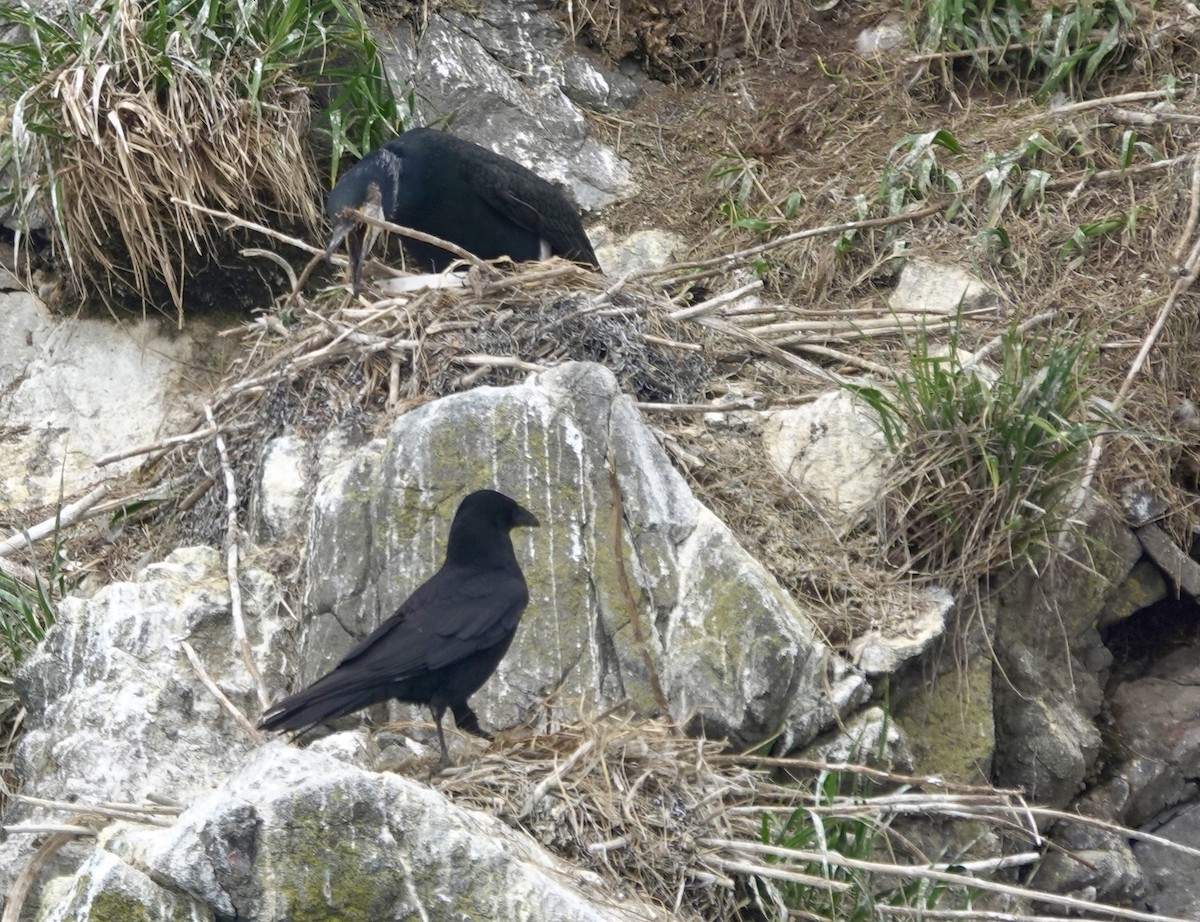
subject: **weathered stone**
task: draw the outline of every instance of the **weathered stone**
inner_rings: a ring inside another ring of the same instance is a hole
[[[911,772],[916,764],[906,735],[898,724],[881,707],[870,707],[854,715],[840,728],[827,737],[823,737],[804,750],[803,757],[831,763],[845,762],[883,767],[889,771]]]
[[[607,228],[590,231],[598,259],[606,274],[614,278],[619,278],[631,272],[658,268],[686,253],[689,247],[686,241],[679,235],[664,230],[650,230],[638,231],[625,238],[613,240]]]
[[[1039,865],[1035,883],[1038,888],[1051,893],[1122,905],[1143,892],[1145,881],[1141,869],[1128,844],[1114,838],[1105,848],[1080,848],[1067,852],[1050,850]]]
[[[1200,798],[1196,767],[1200,762],[1200,648],[1189,646],[1169,654],[1153,665],[1145,677],[1121,683],[1112,692],[1111,706],[1116,733],[1126,758],[1112,768],[1127,794],[1122,805],[1120,820],[1129,825],[1141,826],[1163,811]]]
[[[405,21],[378,37],[386,69],[399,97],[412,98],[416,124],[439,124],[451,119],[455,133],[523,163],[548,180],[564,184],[582,208],[594,211],[632,190],[629,168],[609,149],[589,138],[586,119],[561,89],[568,82],[562,64],[577,54],[560,24],[531,4],[483,0],[470,17],[447,8],[433,14],[419,37]],[[607,73],[611,87],[623,78]]]
[[[67,598],[60,604],[58,621],[16,677],[28,715],[16,753],[16,768],[26,795],[57,800],[140,802],[152,793],[184,800],[209,789],[253,744],[200,681],[180,645],[187,640],[220,689],[247,714],[258,714],[259,701],[234,641],[223,557],[209,548],[174,551],[164,562],[143,569],[133,582],[109,584],[89,599]],[[241,573],[244,616],[258,662],[264,669],[278,671],[278,590],[270,576],[248,568]],[[32,846],[24,835],[0,844],[0,892],[5,892]],[[7,813],[6,822],[61,821],[61,815],[17,803]]]
[[[87,858],[74,876],[57,878],[48,883],[42,898],[45,911],[39,915],[38,922],[177,922],[212,922],[214,915],[210,909],[185,896],[160,886],[144,873],[125,864],[110,852],[98,848]]]
[[[0,506],[13,510],[54,505],[62,494],[68,500],[109,477],[129,471],[141,461],[139,457],[97,469],[97,458],[140,444],[151,443],[166,429],[182,426],[199,408],[189,394],[195,393],[195,349],[191,335],[175,333],[165,319],[152,317],[119,325],[106,320],[77,317],[53,317],[37,299],[23,292],[0,292],[0,418],[5,419],[0,439]]]
[[[803,406],[769,413],[764,421],[763,437],[768,459],[775,469],[818,506],[821,516],[836,527],[850,527],[860,520],[864,512],[876,502],[883,488],[890,455],[878,417],[852,395],[844,391],[832,391]]]
[[[995,684],[996,736],[996,781],[1002,786],[1020,787],[1043,803],[1062,807],[1078,794],[1099,752],[1100,738],[1094,722],[1103,701],[1099,681],[1112,659],[1102,648],[1095,626],[1113,588],[1124,581],[1142,552],[1131,532],[1111,512],[1092,506],[1083,513],[1085,536],[1075,537],[1066,552],[1057,554],[1036,576],[1027,569],[1010,576],[1000,591],[993,593],[986,604],[995,606],[995,651],[998,673]]]
[[[544,527],[514,536],[532,598],[512,648],[493,679],[472,699],[485,725],[504,727],[520,721],[548,689],[559,689],[560,701],[583,695],[602,707],[627,698],[642,715],[663,713],[744,745],[777,734],[785,749],[813,738],[833,717],[865,695],[864,682],[821,645],[808,617],[709,511],[697,502],[609,371],[597,365],[569,363],[510,388],[484,387],[429,403],[396,419],[385,444],[371,443],[317,485],[308,567],[308,598],[301,640],[305,682],[328,669],[351,644],[387,616],[439,564],[451,513],[463,494],[490,485],[512,495],[542,518]]]
[[[926,651],[932,643],[944,633],[947,619],[954,608],[955,600],[948,591],[940,587],[929,587],[911,593],[905,598],[890,598],[885,608],[885,618],[880,625],[857,636],[850,642],[849,651],[852,661],[868,676],[890,674],[904,663]]]
[[[286,434],[271,441],[266,447],[260,467],[257,488],[254,492],[253,513],[257,540],[267,543],[275,543],[302,532],[307,511],[306,503],[309,481],[308,442],[293,434]]]
[[[897,285],[890,298],[890,305],[895,311],[949,315],[962,311],[988,310],[996,308],[1000,302],[1000,296],[979,278],[955,266],[942,265],[919,259],[915,259],[908,262],[901,271]]]
[[[1133,846],[1133,853],[1145,874],[1144,903],[1140,908],[1166,916],[1195,919],[1200,917],[1200,857],[1150,842],[1138,841]],[[1194,850],[1200,849],[1200,802],[1194,800],[1185,806],[1174,810],[1147,823],[1143,830]]]
[[[860,56],[867,57],[884,54],[907,46],[909,31],[903,14],[893,12],[886,15],[875,25],[867,28],[860,32],[855,41],[855,49]]]
[[[1147,554],[1171,580],[1174,586],[1195,598],[1200,597],[1200,565],[1179,547],[1157,524],[1147,524],[1138,528],[1137,537]]]
[[[992,661],[987,653],[976,652],[930,682],[925,682],[894,708],[894,719],[905,734],[918,772],[967,783],[987,783],[990,779],[995,747]]]
[[[639,84],[621,72],[609,70],[581,54],[570,54],[563,63],[562,78],[563,90],[572,101],[586,109],[604,113],[611,113],[631,108],[645,95]]]

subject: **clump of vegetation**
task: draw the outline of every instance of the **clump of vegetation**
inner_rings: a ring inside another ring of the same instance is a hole
[[[967,60],[974,71],[993,82],[1010,79],[1033,87],[1035,98],[1042,102],[1058,91],[1076,93],[1093,82],[1105,69],[1115,66],[1131,49],[1136,16],[1131,5],[1121,0],[1079,0],[1073,3],[1045,5],[1015,0],[931,0],[924,9],[925,49],[946,54],[942,61]]]
[[[998,337],[998,367],[989,369],[982,353],[962,353],[956,334],[944,349],[932,349],[923,336],[911,344],[907,373],[896,374],[892,390],[852,387],[879,414],[885,439],[896,456],[893,481],[882,502],[881,530],[885,552],[893,565],[929,575],[957,572],[972,578],[1016,559],[1032,559],[1068,527],[1069,516],[1075,509],[1089,446],[1102,430],[1083,383],[1096,351],[1090,338],[1063,331],[1038,346],[1014,328]]]
[[[396,111],[376,50],[355,0],[105,0],[55,21],[32,9],[24,0],[0,1],[0,29],[10,37],[0,48],[0,100],[9,101],[0,121],[0,204],[16,214],[23,229],[47,226],[79,289],[110,300],[119,287],[146,297],[153,283],[163,285],[181,320],[191,263],[203,262],[223,229],[217,220],[190,205],[234,212],[251,219],[317,227],[321,186],[313,163],[310,124],[315,121],[328,134],[333,171],[342,152],[362,153],[388,135]]]

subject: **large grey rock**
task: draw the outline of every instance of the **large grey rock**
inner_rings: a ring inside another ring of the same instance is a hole
[[[345,922],[408,918],[488,918],[592,922],[666,919],[666,914],[640,901],[602,899],[597,878],[564,865],[532,841],[494,818],[457,807],[424,784],[390,774],[372,773],[325,756],[274,743],[256,752],[233,778],[185,812],[171,829],[150,831],[122,826],[103,842],[96,861],[109,852],[175,894],[186,895],[203,912],[264,922],[334,917]]]
[[[202,684],[187,660],[180,642],[188,641],[220,689],[252,718],[260,712],[257,698],[234,641],[223,558],[210,548],[178,550],[161,563],[143,569],[132,582],[107,585],[89,599],[68,598],[61,603],[58,621],[16,677],[28,715],[14,760],[24,794],[57,801],[106,802],[142,802],[150,794],[184,801],[207,791],[253,746],[251,740]],[[249,569],[240,574],[246,623],[260,667],[279,669],[273,642],[278,631],[278,591],[271,576]],[[0,846],[0,892],[5,892],[31,850],[30,836],[15,836]],[[18,803],[9,810],[4,822],[62,821],[62,814]]]
[[[448,9],[433,13],[420,36],[404,21],[378,37],[386,69],[399,97],[411,97],[416,124],[450,124],[457,134],[521,162],[545,178],[566,185],[582,209],[595,210],[632,191],[631,172],[614,152],[590,139],[584,115],[563,90],[568,87],[576,99],[586,99],[589,91],[602,95],[606,107],[638,96],[621,75],[600,70],[593,62],[575,62],[578,55],[561,26],[531,3],[484,0],[471,17]],[[608,90],[600,89],[599,73]]]
[[[565,702],[582,695],[602,707],[628,698],[642,715],[666,712],[680,722],[745,745],[778,733],[783,750],[806,741],[865,694],[865,682],[821,643],[808,616],[692,494],[609,371],[595,364],[566,364],[509,388],[482,387],[425,405],[396,419],[386,439],[370,443],[318,484],[308,557],[308,588],[298,668],[306,682],[329,668],[350,645],[384,618],[440,564],[448,523],[461,496],[487,485],[509,493],[541,518],[542,528],[516,533],[516,550],[530,587],[531,601],[508,658],[473,700],[484,724],[495,728],[515,724],[551,689]]]
[[[77,922],[112,918],[111,911],[120,906],[122,919],[252,919],[256,922],[293,922],[304,919],[336,919],[340,922],[375,922],[382,919],[437,919],[484,918],[555,922],[648,922],[669,917],[664,911],[635,899],[613,900],[594,875],[566,866],[527,837],[489,816],[459,808],[425,785],[399,776],[365,771],[326,755],[273,743],[253,753],[230,779],[186,810],[171,828],[154,830],[122,824],[109,828],[78,873],[49,885],[58,903],[45,919]]]
[[[52,316],[41,302],[25,292],[4,292],[0,294],[0,419],[0,506],[15,510],[55,504],[61,492],[68,500],[108,477],[131,470],[142,460],[138,458],[97,469],[95,460],[107,454],[154,441],[165,430],[179,430],[199,408],[194,399],[196,349],[192,335],[175,332],[164,318],[150,318],[118,325],[108,320]]]

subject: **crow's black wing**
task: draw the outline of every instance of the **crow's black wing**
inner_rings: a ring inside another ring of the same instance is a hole
[[[363,681],[397,681],[454,663],[476,652],[495,646],[515,631],[528,600],[527,589],[523,578],[506,570],[445,566],[414,592],[398,610],[345,656],[335,671],[347,670]]]
[[[550,245],[552,253],[599,268],[598,261],[575,208],[565,195],[548,182],[514,161],[495,155],[491,158],[472,164],[466,175],[471,185],[491,207],[521,226],[537,234]]]

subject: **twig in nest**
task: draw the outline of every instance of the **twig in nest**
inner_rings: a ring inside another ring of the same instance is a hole
[[[740,299],[744,296],[763,287],[762,279],[755,279],[754,281],[740,287],[716,296],[698,304],[676,310],[666,315],[673,320],[680,320],[691,319],[714,312],[719,308]]]
[[[265,741],[265,737],[246,717],[219,688],[208,674],[191,645],[186,641],[181,641],[181,645],[188,659],[200,680],[221,705],[247,733],[256,744],[262,745]]]
[[[528,816],[536,807],[554,785],[561,785],[562,779],[578,762],[595,747],[595,739],[586,739],[564,762],[559,765],[533,789],[526,804],[517,818],[522,819]]]
[[[753,350],[784,365],[801,371],[824,382],[841,386],[846,384],[853,383],[851,379],[801,358],[733,324],[711,317],[700,317],[695,321],[750,345]]]
[[[171,826],[171,821],[163,818],[162,813],[167,811],[158,808],[144,809],[134,804],[88,803],[60,801],[35,797],[29,795],[15,794],[12,799],[19,802],[58,812],[77,813],[84,811],[85,816],[95,816],[161,826]],[[177,815],[179,810],[168,811]]]
[[[467,262],[489,276],[496,274],[496,270],[486,262],[463,248],[451,242],[435,236],[370,216],[361,211],[353,210],[349,213],[368,226],[398,234],[405,237],[436,246]]]
[[[102,484],[76,502],[63,507],[56,515],[11,536],[0,544],[0,557],[4,557],[32,543],[53,534],[61,529],[69,526],[86,517],[90,510],[106,496],[109,490],[108,484]]]
[[[675,404],[638,402],[636,406],[641,412],[660,412],[694,414],[720,413],[736,410],[752,410],[756,409],[753,401],[745,400],[740,400],[720,404],[716,403],[702,404]]]
[[[792,860],[839,867],[908,879],[919,878],[968,889],[977,889],[1022,898],[1031,898],[1076,910],[1147,922],[1186,922],[1186,920],[1114,906],[993,881],[971,875],[915,866],[908,866],[851,858],[832,850],[816,851],[778,847],[754,842],[720,839],[702,839],[699,844],[716,848],[727,849],[750,856],[757,855],[788,858]]]
[[[270,703],[264,682],[253,658],[243,620],[238,565],[239,552],[237,510],[237,489],[224,440],[219,431],[215,435],[215,442],[226,488],[226,502],[227,524],[226,534],[227,572],[231,602],[231,613],[236,637],[244,664],[257,689],[261,706],[265,710]],[[211,406],[206,404],[204,412],[211,428],[217,429]]]
[[[243,248],[239,253],[245,257],[256,257],[265,258],[281,267],[288,278],[293,292],[297,290],[297,279],[293,267],[280,255],[273,251],[261,248]]]

